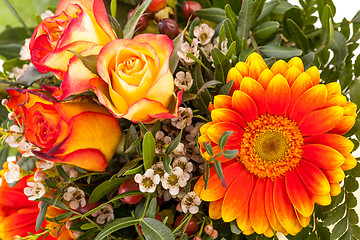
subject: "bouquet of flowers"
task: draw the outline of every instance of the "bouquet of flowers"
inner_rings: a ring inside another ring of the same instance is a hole
[[[335,23],[333,19],[336,9],[331,0],[300,0],[300,8],[283,0],[200,0],[196,1],[154,0],[135,1],[123,0],[73,0],[47,1],[46,12],[38,16],[34,30],[8,0],[2,0],[21,23],[19,27],[6,27],[0,35],[0,54],[4,61],[0,79],[2,101],[0,112],[2,146],[0,150],[0,239],[57,239],[62,240],[83,239],[145,239],[150,240],[195,239],[282,239],[360,239],[359,217],[356,211],[357,200],[355,192],[359,188],[360,166],[352,152],[359,148],[360,132],[359,106],[360,102],[360,57],[354,58],[354,52],[359,45],[360,12],[350,20]]]

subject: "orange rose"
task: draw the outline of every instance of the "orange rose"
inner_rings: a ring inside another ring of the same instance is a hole
[[[121,131],[116,119],[108,113],[105,108],[91,101],[76,101],[64,103],[59,103],[54,101],[37,90],[11,89],[7,90],[11,97],[8,106],[15,110],[16,114],[20,116],[20,121],[24,124],[25,138],[41,150],[32,152],[40,158],[55,162],[69,163],[82,168],[94,171],[103,171],[106,167],[108,162],[112,157],[120,139]]]
[[[116,38],[109,22],[106,10],[102,0],[60,0],[54,16],[46,18],[36,27],[30,42],[31,60],[37,70],[43,73],[51,71],[61,80],[67,70],[68,66],[69,60],[73,55],[69,50],[80,52],[96,45],[104,45],[108,42]]]
[[[169,68],[169,59],[173,49],[173,42],[165,35],[143,34],[135,36],[132,40],[124,39],[120,39],[112,41],[105,45],[100,52],[97,59],[97,69],[98,73],[101,78],[92,78],[89,83],[93,86],[101,104],[107,107],[114,116],[128,119],[134,122],[140,121],[149,123],[157,119],[164,119],[176,117],[177,113],[178,105],[181,100],[174,95],[174,80],[171,72]]]
[[[22,178],[15,186],[10,188],[6,182],[2,180],[2,184],[0,186],[0,239],[5,240],[11,240],[17,235],[23,237],[27,236],[29,232],[35,233],[35,228],[37,216],[39,212],[38,202],[30,201],[27,196],[23,193],[23,189],[27,186],[26,178]]]

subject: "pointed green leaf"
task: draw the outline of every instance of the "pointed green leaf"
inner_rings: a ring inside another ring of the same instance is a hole
[[[220,137],[218,143],[218,147],[219,145],[220,150],[223,150],[229,137],[232,135],[233,131],[225,131]]]
[[[226,185],[225,177],[224,177],[222,169],[221,164],[218,160],[214,160],[214,166],[216,173],[218,177],[221,181],[222,182],[222,186],[225,188],[227,188],[227,183]]]
[[[145,171],[150,168],[153,164],[153,160],[155,153],[155,140],[151,132],[146,132],[145,136],[144,134],[143,145],[143,159],[145,170]]]
[[[175,240],[175,238],[171,230],[163,223],[162,222],[152,218],[145,218],[140,223],[142,231],[144,235],[146,240]]]
[[[94,240],[101,240],[105,238],[114,232],[115,232],[121,229],[138,224],[139,222],[140,224],[140,219],[133,217],[123,217],[125,218],[120,218],[116,219],[101,230],[95,238]]]
[[[37,157],[33,156],[29,157],[21,157],[21,158],[17,163],[17,165],[21,167],[22,169],[26,171],[30,171],[34,170],[34,169],[36,166]]]
[[[302,57],[301,59],[303,62],[304,66],[304,70],[307,70],[312,64],[314,60],[315,55],[314,52],[311,52],[307,54]]]
[[[260,47],[260,52],[266,57],[274,57],[278,59],[291,58],[296,56],[300,56],[302,54],[302,50],[296,48],[284,47],[272,45],[266,45]]]
[[[171,172],[171,168],[170,166],[172,159],[170,156],[166,155],[165,156],[163,160],[163,163],[164,169],[166,172],[170,174]]]
[[[43,203],[40,207],[40,209],[39,213],[37,217],[35,229],[37,231],[39,231],[42,224],[45,218],[46,213],[47,211],[48,205],[47,203]]]
[[[347,42],[346,39],[343,34],[337,31],[334,31],[334,34],[329,46],[330,49],[333,50],[334,54],[334,57],[332,62],[337,66],[344,62],[348,54],[347,46]]]
[[[97,55],[93,55],[83,56],[78,53],[78,52],[71,50],[67,50],[77,56],[80,59],[87,69],[89,69],[92,73],[97,74]]]
[[[251,28],[253,11],[253,1],[251,0],[243,0],[242,5],[242,7],[239,14],[239,19],[238,23],[237,32],[239,38],[241,42],[241,48],[243,49],[247,48],[247,40],[249,36]]]
[[[48,204],[49,205],[51,205],[67,211],[71,210],[63,203],[54,199],[51,199],[46,197],[42,197],[38,199],[36,200],[38,200]]]
[[[137,7],[133,13],[128,20],[128,21],[123,30],[124,38],[127,39],[132,39],[133,36],[135,31],[136,26],[139,20],[143,14],[150,4],[151,4],[152,0],[146,0],[138,7]]]
[[[262,40],[266,39],[272,35],[278,29],[280,25],[279,22],[275,21],[268,21],[261,24],[254,28],[254,29],[252,32],[253,36],[258,40]]]
[[[232,150],[225,150],[223,154],[225,158],[230,159],[231,159],[238,155],[239,151],[236,149]]]
[[[237,51],[239,52],[241,49],[241,44],[240,40],[237,35],[235,29],[235,25],[228,19],[226,19],[223,23],[224,28],[224,32],[226,37],[227,38],[229,43],[233,43],[234,42],[236,43]],[[237,47],[238,46],[240,47]]]
[[[213,156],[214,152],[213,153],[213,149],[210,143],[211,142],[203,142],[203,145],[206,152],[211,156]]]
[[[269,2],[267,2],[265,3],[261,13],[257,20],[260,21],[264,18],[268,16],[275,8],[280,2],[280,0],[273,0]]]
[[[289,33],[292,38],[292,39],[297,45],[299,47],[305,52],[308,52],[309,50],[309,42],[303,31],[301,29],[292,19],[288,19],[286,20]]]
[[[156,211],[157,205],[157,200],[156,198],[152,198],[152,199],[149,204],[148,208],[146,212],[146,217],[153,218],[155,218]]]
[[[222,87],[221,87],[219,91],[219,95],[228,95],[230,91],[233,84],[233,80],[231,80]]]
[[[169,145],[166,149],[165,151],[165,155],[169,155],[171,153],[176,149],[180,142],[182,137],[183,129],[183,127],[180,132],[176,137],[176,138],[171,141]]]
[[[322,13],[321,21],[322,25],[321,36],[321,42],[324,47],[328,46],[332,40],[334,34],[333,17],[330,6],[328,5],[326,5]]]
[[[218,8],[205,8],[207,9],[203,9],[195,11],[195,15],[201,19],[207,20],[212,22],[219,23],[226,19],[225,12],[225,10]]]
[[[225,14],[227,18],[231,20],[232,23],[235,27],[237,24],[237,17],[235,13],[233,11],[231,7],[231,5],[227,4],[224,9],[225,9]]]
[[[253,4],[253,12],[252,21],[253,23],[257,20],[261,13],[264,7],[265,1],[267,0],[255,0]]]
[[[115,32],[118,39],[122,39],[123,37],[123,32],[120,24],[116,19],[116,18],[110,15],[108,15],[110,22],[111,25],[114,31]],[[114,2],[116,2],[116,0],[111,1]]]
[[[177,52],[180,51],[181,46],[182,42],[183,44],[184,34],[187,30],[188,24],[187,24],[183,31],[179,34],[178,35],[173,41],[173,48],[174,46],[173,52],[170,57],[169,63],[169,67],[173,75],[178,65],[179,59]]]
[[[220,81],[224,83],[225,83],[227,74],[231,67],[231,65],[229,59],[217,48],[215,48],[211,51],[211,55],[213,59],[215,67],[215,78]]]
[[[347,230],[349,226],[348,223],[348,219],[349,218],[345,217],[339,221],[334,227],[330,236],[330,240],[335,240],[342,236]]]
[[[116,188],[121,185],[121,183],[126,179],[124,178],[117,178],[103,182],[94,189],[89,198],[89,203],[94,203],[98,201],[107,194],[114,190]]]

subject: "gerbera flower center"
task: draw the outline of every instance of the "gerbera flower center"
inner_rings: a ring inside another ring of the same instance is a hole
[[[300,131],[295,122],[283,116],[263,115],[257,119],[249,123],[245,130],[238,160],[242,162],[249,172],[253,173],[260,178],[269,178],[274,179],[279,176],[283,175],[297,166],[302,155],[303,138]]]

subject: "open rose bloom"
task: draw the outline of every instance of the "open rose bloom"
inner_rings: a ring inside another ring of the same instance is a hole
[[[12,89],[8,89],[8,92],[11,96],[8,106],[15,111],[24,127],[26,139],[41,150],[32,152],[39,158],[55,162],[67,163],[94,171],[103,171],[112,157],[121,135],[120,129],[116,119],[103,107],[91,101],[75,101],[64,103],[60,103],[56,102],[39,91],[34,90]]]
[[[43,73],[48,72],[53,72],[57,78],[62,79],[68,68],[69,60],[75,55],[67,50],[79,52],[98,45],[101,46],[116,38],[109,22],[105,7],[102,0],[60,0],[54,16],[46,18],[36,27],[30,42],[31,60],[37,70]]]

